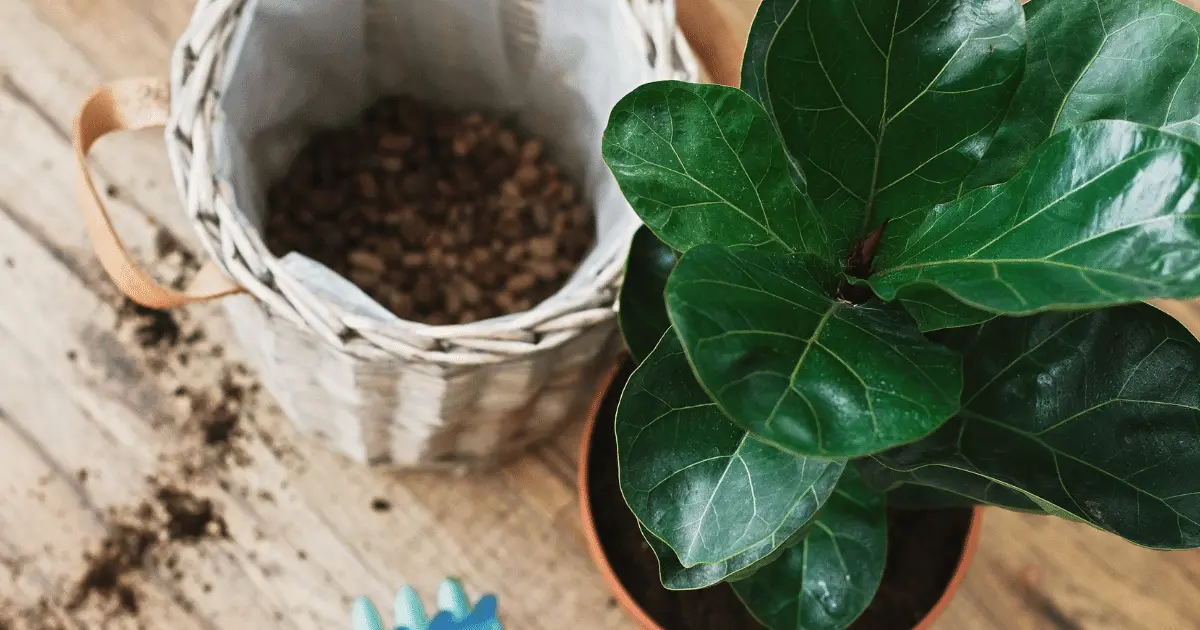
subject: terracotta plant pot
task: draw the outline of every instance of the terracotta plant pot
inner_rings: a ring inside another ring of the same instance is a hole
[[[581,442],[579,462],[578,487],[580,498],[580,515],[589,553],[614,597],[642,630],[664,630],[661,626],[639,605],[612,568],[607,553],[600,540],[592,510],[592,498],[589,481],[592,440],[598,417],[611,387],[624,385],[624,381],[614,382],[621,369],[615,369],[609,376],[591,406]],[[943,613],[960,587],[977,549],[982,528],[983,509],[979,507],[974,509],[956,569],[946,585],[943,593],[921,621],[915,626],[914,630],[929,630],[937,618]]]

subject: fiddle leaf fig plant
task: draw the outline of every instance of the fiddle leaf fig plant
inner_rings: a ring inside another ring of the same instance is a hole
[[[603,155],[644,226],[633,242],[620,302],[620,326],[638,368],[626,384],[615,421],[621,487],[670,589],[697,589],[728,581],[753,615],[772,630],[847,628],[870,603],[886,562],[888,508],[987,505],[1078,520],[1150,548],[1200,548],[1200,457],[1200,341],[1176,319],[1142,302],[1200,298],[1200,15],[1169,0],[897,0],[763,0],[750,34],[740,88],[666,81],[640,86],[614,107],[604,138]]]

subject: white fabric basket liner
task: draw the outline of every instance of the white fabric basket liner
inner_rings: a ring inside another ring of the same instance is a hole
[[[209,253],[270,310],[352,355],[372,360],[387,355],[448,365],[489,364],[562,344],[592,326],[610,322],[628,244],[639,223],[600,157],[601,137],[611,106],[638,84],[662,78],[698,79],[695,59],[674,26],[671,0],[434,0],[211,0],[201,3],[176,52],[168,143],[179,186]],[[544,140],[550,156],[582,189],[596,219],[596,245],[562,289],[530,311],[469,324],[437,327],[401,320],[324,265],[293,252],[278,259],[267,250],[258,231],[267,212],[266,193],[316,130],[351,125],[379,97],[398,94],[457,110],[514,115],[521,128]],[[212,90],[217,98],[203,98],[199,90]],[[194,176],[207,174],[211,189]],[[195,141],[208,136],[209,147]]]
[[[172,110],[165,134],[168,154],[185,209],[209,254],[251,294],[224,299],[231,326],[265,384],[296,428],[332,449],[366,464],[444,470],[490,467],[557,432],[565,423],[582,418],[621,350],[614,309],[626,250],[637,223],[598,154],[601,136],[611,106],[637,84],[661,78],[699,79],[695,58],[675,30],[673,0],[199,0],[190,25],[176,47],[172,65]],[[598,243],[563,289],[530,311],[468,325],[436,327],[402,321],[325,266],[293,252],[277,258],[267,250],[258,231],[266,210],[265,193],[316,130],[349,125],[379,96],[405,94],[444,107],[513,116],[530,132],[545,139],[549,156],[580,184],[597,217]]]

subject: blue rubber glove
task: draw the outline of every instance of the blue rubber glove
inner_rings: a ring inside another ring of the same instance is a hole
[[[367,597],[361,597],[356,598],[353,604],[351,614],[352,626],[353,630],[385,630],[383,623],[378,612],[372,603]]]
[[[399,625],[395,630],[504,630],[497,616],[497,599],[492,595],[482,596],[473,609],[460,582],[451,578],[443,581],[438,590],[437,601],[439,610],[432,620],[428,619],[419,595],[408,585],[398,590],[394,605],[395,622]],[[368,598],[360,597],[355,600],[351,613],[353,630],[387,630],[378,612]]]

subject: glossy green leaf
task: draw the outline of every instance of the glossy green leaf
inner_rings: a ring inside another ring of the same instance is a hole
[[[768,565],[802,540],[816,519],[808,518],[804,525],[787,539],[782,541],[771,539],[765,540],[756,548],[720,562],[699,564],[684,568],[673,549],[641,526],[642,534],[655,554],[658,561],[661,583],[669,590],[699,590],[719,583],[741,579],[754,573],[762,567]]]
[[[619,298],[619,323],[623,338],[634,360],[639,363],[648,356],[670,325],[665,305],[664,292],[667,278],[677,262],[678,254],[660,241],[647,227],[643,226],[635,233],[626,265],[626,274]]]
[[[760,4],[750,29],[744,54],[741,76],[741,88],[766,108],[769,114],[774,110],[770,105],[770,96],[766,82],[766,69],[767,55],[784,20],[793,9],[802,0],[763,0]]]
[[[616,429],[620,483],[627,504],[646,529],[671,548],[684,568],[704,564],[728,563],[731,572],[751,561],[750,555],[766,556],[804,526],[826,500],[844,467],[844,462],[800,457],[763,443],[727,420],[696,382],[676,336],[670,330],[628,381],[617,410]]]
[[[888,506],[895,509],[916,510],[926,510],[970,507],[980,504],[975,500],[965,496],[931,487],[911,484],[902,484],[886,493]]]
[[[908,287],[899,293],[899,301],[913,318],[921,331],[927,332],[982,323],[994,318],[995,314],[962,303],[949,294],[932,285],[916,284]]]
[[[899,214],[956,197],[962,181],[981,159],[1017,88],[1024,63],[1025,32],[1022,10],[1015,0],[799,0],[781,22],[766,54],[765,75],[769,101],[790,155],[798,159],[815,206],[829,224],[836,251],[842,251],[883,222]]]
[[[1087,123],[1054,136],[1039,149],[1028,167],[1008,183],[976,191],[959,200],[933,209],[920,222],[899,221],[888,229],[869,284],[882,299],[892,300],[913,287],[940,289],[968,305],[996,313],[1023,314],[1114,305],[1153,298],[1188,298],[1200,296],[1200,145],[1148,127],[1120,121]]]
[[[982,326],[947,332],[945,340],[965,355],[964,412],[929,438],[875,456],[871,464],[890,471],[892,483],[907,482],[932,486],[970,496],[979,477],[1024,493],[1045,512],[1074,517],[1148,547],[1171,549],[1200,547],[1200,410],[1200,343],[1180,323],[1148,306],[1134,305],[1084,313],[1055,313],[1026,318],[998,318]]]
[[[746,245],[776,251],[824,252],[825,230],[811,206],[789,174],[789,164],[780,139],[766,111],[746,93],[731,87],[665,81],[640,86],[615,105],[603,141],[603,155],[631,206],[663,242],[682,253],[700,244]]]
[[[813,259],[798,255],[732,251],[712,245],[697,247],[683,256],[669,279],[666,294],[669,315],[703,386],[727,415],[758,438],[801,454],[823,457],[853,457],[875,452],[928,435],[958,410],[961,386],[960,359],[953,351],[925,339],[902,309],[881,304],[857,306],[832,298]]]
[[[1053,134],[1084,122],[1105,119],[1127,120],[1161,128],[1200,141],[1200,64],[1196,64],[1200,48],[1200,15],[1173,0],[1035,0],[1026,5],[1028,40],[1027,67],[1011,108],[985,156],[967,182],[966,190],[1010,180],[1029,160],[1039,145]]]
[[[733,589],[756,619],[772,630],[834,630],[848,627],[869,605],[881,582],[887,558],[886,496],[866,486],[852,469],[847,469],[829,500],[819,513],[814,525],[801,544],[788,550],[777,560],[761,568],[748,578],[732,583]]]
[[[774,110],[770,103],[770,95],[766,85],[766,56],[782,22],[799,0],[762,0],[750,29],[747,46],[743,56],[742,81],[741,88],[762,105],[774,121]],[[788,153],[789,171],[800,191],[807,191],[805,178],[796,158]],[[831,258],[839,259],[843,258],[849,245],[848,241],[842,245],[843,250],[830,251]]]
[[[888,492],[890,502],[894,495],[900,507],[948,507],[977,504],[995,506],[1018,511],[1039,513],[1044,512],[1039,503],[1020,491],[975,473],[939,466],[925,467],[903,472],[889,468],[881,463],[891,454],[886,452],[883,456],[863,458],[855,462],[857,468],[867,482],[877,489]],[[933,502],[930,497],[935,493],[945,496],[940,502]],[[960,501],[952,501],[949,497],[958,497]]]

